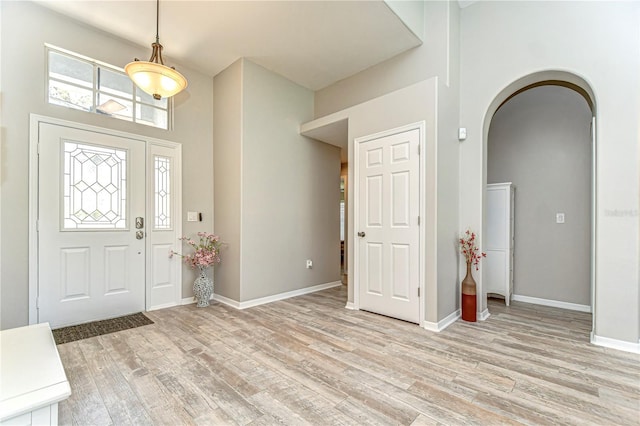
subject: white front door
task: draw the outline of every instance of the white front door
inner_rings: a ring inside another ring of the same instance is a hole
[[[120,136],[39,122],[38,211],[38,322],[49,322],[52,328],[124,315],[145,310],[145,142]]]
[[[420,251],[419,215],[420,207],[419,168],[420,130],[416,129],[356,140],[357,203],[356,230],[358,284],[359,309],[366,310],[419,324]]]

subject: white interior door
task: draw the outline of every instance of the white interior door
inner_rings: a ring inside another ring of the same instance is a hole
[[[145,307],[145,242],[144,238],[145,196],[145,142],[108,134],[40,122],[39,126],[38,207],[38,322],[50,322],[53,328],[142,311]],[[137,217],[143,220],[136,228]]]
[[[402,132],[356,141],[357,165],[356,169],[358,190],[357,199],[357,257],[359,309],[366,310],[419,324],[420,313],[419,302],[420,273],[419,258],[420,239],[419,228],[420,195],[419,162],[420,129],[412,129]]]

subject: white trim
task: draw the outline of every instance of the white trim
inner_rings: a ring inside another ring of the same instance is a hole
[[[484,321],[488,319],[490,315],[490,314],[487,308],[483,311],[478,313],[478,318],[476,318],[480,321]]]
[[[638,343],[634,343],[600,336],[595,335],[592,331],[590,342],[594,345],[600,346],[633,353],[640,354],[640,340]]]
[[[357,234],[358,230],[359,198],[358,182],[359,162],[359,147],[361,143],[413,130],[419,130],[419,149],[421,154],[419,158],[419,186],[418,190],[419,200],[419,215],[421,222],[418,227],[419,239],[419,271],[418,275],[420,296],[419,301],[419,315],[418,324],[425,322],[425,301],[426,297],[425,274],[426,240],[427,217],[426,212],[426,172],[424,159],[426,155],[426,120],[417,122],[353,139],[353,154],[354,172],[351,184],[353,191],[349,191],[349,198],[353,211],[354,225],[350,232],[353,244],[353,274],[354,300],[350,309],[359,310],[359,247]]]
[[[192,297],[182,298],[180,304],[181,305],[187,305],[196,303],[195,296],[190,296]]]
[[[527,303],[553,307],[577,311],[591,313],[591,306],[578,304],[567,302],[532,297],[513,294],[512,299],[513,301],[517,301]]]
[[[592,117],[591,138],[591,211],[591,228],[590,267],[590,287],[591,299],[592,325],[592,335],[595,331],[596,317],[596,269],[597,247],[597,203],[598,199],[597,184],[598,173],[597,164],[597,150],[598,146],[597,141],[597,129],[595,113]]]
[[[348,301],[345,306],[345,309],[353,310],[357,310],[353,302],[350,302]]]
[[[38,234],[37,230],[38,208],[38,173],[39,163],[38,152],[39,130],[39,120],[32,114],[30,119],[29,142],[29,214],[29,224],[28,228],[29,244],[29,273],[28,278],[29,282],[28,289],[28,320],[30,325],[38,323],[38,312],[37,308],[38,288]]]
[[[168,303],[147,308],[146,307],[146,312],[148,312],[178,306],[184,304],[188,304],[183,302],[186,299],[182,299],[175,303]]]
[[[212,299],[224,304],[240,310],[249,308],[269,303],[315,292],[335,287],[341,286],[343,284],[339,281],[335,281],[305,288],[277,294],[273,295],[241,302],[239,302],[221,295],[217,294],[212,295]],[[193,296],[188,298],[183,298],[180,304],[185,305],[195,303]]]
[[[461,311],[462,310],[458,309],[437,323],[426,321],[423,322],[423,328],[430,331],[436,332],[440,332],[442,331],[455,322],[461,317]]]

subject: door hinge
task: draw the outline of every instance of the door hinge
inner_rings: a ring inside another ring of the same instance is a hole
[[[418,222],[417,220],[418,223],[418,227],[420,224],[420,216],[418,216]]]
[[[39,309],[40,308],[39,303],[39,297],[36,297],[36,309]]]
[[[418,145],[418,155],[422,154],[421,153],[421,147],[422,146]]]
[[[418,297],[420,297],[420,287],[418,287]]]
[[[39,232],[39,220],[36,220],[36,232]]]

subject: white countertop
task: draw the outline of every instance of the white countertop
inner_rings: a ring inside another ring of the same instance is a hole
[[[63,400],[69,397],[71,393],[69,384],[65,373],[48,322],[24,327],[0,331],[0,422],[5,420]]]

